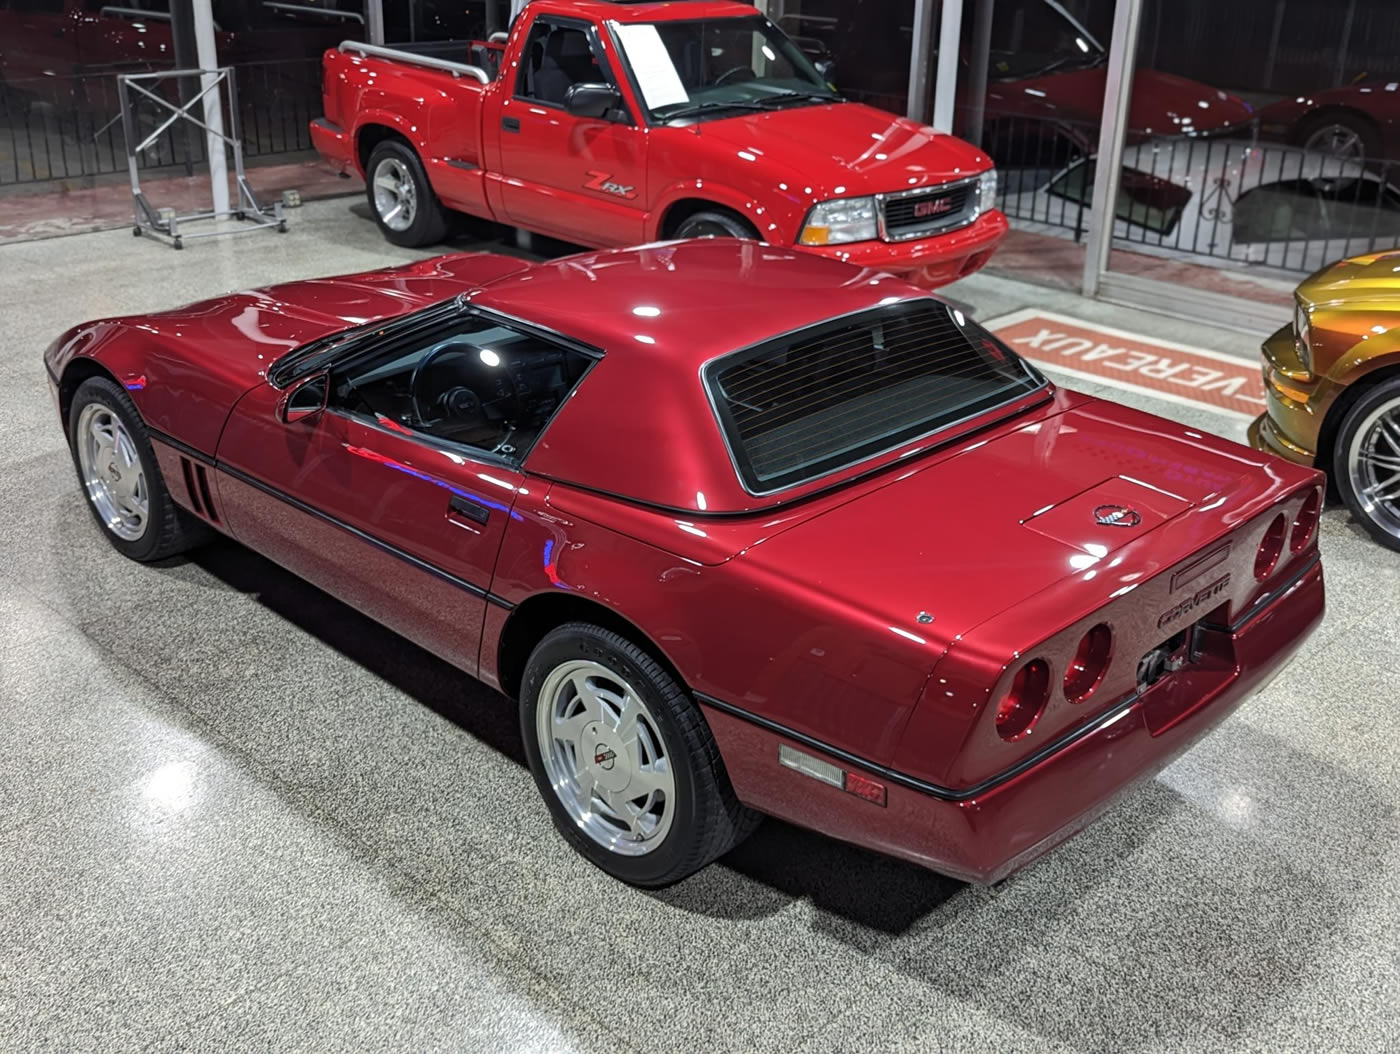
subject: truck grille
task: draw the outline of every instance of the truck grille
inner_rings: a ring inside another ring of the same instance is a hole
[[[888,241],[900,241],[942,233],[965,226],[977,218],[979,205],[978,178],[960,182],[882,195],[880,201],[882,239]]]

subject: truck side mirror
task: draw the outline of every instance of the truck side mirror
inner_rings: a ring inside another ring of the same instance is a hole
[[[569,114],[579,117],[614,120],[613,111],[621,109],[622,103],[621,95],[617,89],[605,83],[579,83],[569,87],[564,97],[564,107]]]
[[[814,62],[814,68],[824,81],[830,84],[834,83],[836,68],[836,59],[827,57]]]

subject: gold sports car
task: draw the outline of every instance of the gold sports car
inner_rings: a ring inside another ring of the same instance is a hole
[[[1249,427],[1250,444],[1294,462],[1325,469],[1354,516],[1384,545],[1400,551],[1400,250],[1357,257],[1329,266],[1306,280],[1295,292],[1295,321],[1272,335],[1262,347],[1268,410]]]

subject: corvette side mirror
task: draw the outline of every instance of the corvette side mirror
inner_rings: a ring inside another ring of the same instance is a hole
[[[320,414],[327,407],[329,394],[329,376],[325,373],[317,373],[301,379],[289,388],[278,405],[278,418],[286,424],[310,419]]]
[[[596,118],[615,121],[619,120],[618,112],[622,106],[622,98],[617,89],[605,83],[578,83],[569,87],[564,98],[564,107],[569,114],[578,117]]]

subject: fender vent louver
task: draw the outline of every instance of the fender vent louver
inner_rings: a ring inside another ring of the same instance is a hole
[[[194,468],[198,479],[199,489],[203,502],[205,513],[210,520],[216,524],[220,522],[211,494],[205,467],[201,464],[196,464]]]
[[[180,462],[188,498],[191,506],[197,514],[204,515],[204,509],[195,482],[190,460],[182,456]]]

